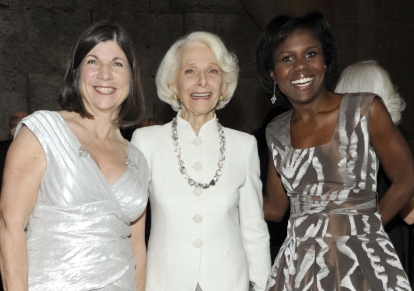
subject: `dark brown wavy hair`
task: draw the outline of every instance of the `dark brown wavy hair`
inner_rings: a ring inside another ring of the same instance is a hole
[[[86,55],[100,42],[115,41],[126,55],[130,68],[130,91],[128,97],[123,103],[117,119],[114,122],[121,128],[127,127],[136,124],[143,117],[145,108],[144,105],[144,99],[139,68],[138,61],[132,41],[124,29],[120,25],[105,21],[94,23],[81,34],[76,43],[72,48],[69,56],[61,92],[58,99],[61,108],[65,110],[79,113],[83,117],[93,119],[92,114],[86,110],[82,98],[79,88],[80,67]]]

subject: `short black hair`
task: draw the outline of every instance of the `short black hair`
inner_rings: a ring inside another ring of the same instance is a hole
[[[144,100],[138,61],[132,41],[126,32],[120,25],[106,21],[102,21],[94,24],[84,31],[79,37],[76,43],[72,48],[69,56],[61,92],[59,96],[59,104],[62,109],[79,113],[83,117],[94,118],[85,108],[79,89],[80,66],[86,55],[100,42],[115,41],[126,55],[130,68],[130,91],[128,97],[123,103],[116,121],[119,127],[127,127],[135,124],[141,119],[144,114]]]
[[[335,73],[339,63],[339,47],[337,38],[335,32],[326,19],[325,15],[319,10],[312,10],[300,17],[296,17],[284,14],[276,17],[269,22],[264,31],[256,46],[255,55],[255,68],[257,76],[259,82],[269,94],[273,94],[274,82],[270,76],[270,70],[274,70],[274,60],[273,56],[274,52],[279,46],[285,40],[296,31],[309,31],[320,43],[322,48],[324,60],[327,67],[324,81],[325,85],[331,81]],[[280,97],[286,97],[279,89],[277,85],[276,94]]]

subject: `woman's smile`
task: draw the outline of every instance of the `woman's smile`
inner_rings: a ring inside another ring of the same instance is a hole
[[[299,87],[304,87],[311,84],[314,79],[314,77],[304,77],[306,78],[302,78],[291,81],[292,84]]]
[[[283,42],[274,52],[274,69],[270,72],[273,79],[278,85],[280,90],[284,93],[291,102],[308,102],[318,96],[324,88],[324,83],[326,68],[321,43],[308,31],[303,31],[299,30],[294,32],[288,37]]]
[[[205,93],[192,93],[191,96],[193,99],[207,99],[211,97],[212,93],[211,92],[207,92]]]
[[[95,86],[94,87],[95,91],[99,92],[97,93],[106,94],[111,94],[115,92],[116,88],[112,87]]]

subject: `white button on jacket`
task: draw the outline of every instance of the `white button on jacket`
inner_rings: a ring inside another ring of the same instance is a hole
[[[133,134],[132,143],[140,149],[146,158],[152,174],[152,180],[149,186],[152,221],[147,257],[146,291],[195,291],[198,282],[203,291],[247,291],[250,280],[256,285],[255,290],[264,290],[271,265],[270,261],[269,236],[266,223],[263,218],[262,201],[262,186],[259,176],[259,163],[256,140],[253,136],[224,127],[226,142],[225,159],[222,174],[216,185],[208,189],[196,189],[190,186],[179,171],[172,143],[171,122],[162,126],[154,126],[137,129]],[[219,137],[217,131],[217,122],[214,118],[203,125],[197,137],[188,122],[180,118],[178,112],[177,127],[182,159],[191,178],[198,182],[208,183],[212,179],[217,168],[219,153]],[[203,166],[198,171],[194,166],[198,162]]]
[[[196,214],[193,218],[193,219],[196,223],[200,223],[202,220],[202,216],[198,214]]]
[[[199,162],[195,162],[193,167],[196,171],[200,171],[202,168],[202,164]]]

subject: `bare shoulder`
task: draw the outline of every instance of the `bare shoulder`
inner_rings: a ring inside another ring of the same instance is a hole
[[[19,132],[13,141],[10,147],[11,149],[16,147],[20,145],[23,146],[30,148],[33,146],[37,145],[41,146],[38,140],[34,134],[27,126],[23,125]]]
[[[67,111],[66,110],[62,110],[57,112],[62,118],[65,122],[72,130],[77,131],[78,128],[82,127],[82,118],[79,113]]]
[[[376,114],[385,112],[389,112],[388,111],[384,103],[380,97],[376,95],[374,95],[371,107],[371,114]]]
[[[19,133],[11,144],[7,154],[6,163],[6,167],[9,169],[19,169],[24,172],[23,168],[30,172],[34,173],[39,170],[43,172],[46,166],[46,155],[41,144],[35,135],[30,129],[23,125]]]
[[[390,114],[382,100],[377,96],[376,95],[373,99],[371,106],[369,115],[370,121],[371,128],[372,126],[381,128],[385,126],[392,127],[394,127],[393,124]]]

